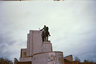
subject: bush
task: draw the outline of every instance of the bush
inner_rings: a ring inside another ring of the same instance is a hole
[[[4,58],[0,58],[0,64],[13,64],[11,60]]]

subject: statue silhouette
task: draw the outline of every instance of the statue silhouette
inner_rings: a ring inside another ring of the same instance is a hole
[[[42,35],[42,39],[43,43],[44,41],[48,41],[48,36],[50,36],[50,34],[48,30],[50,29],[48,28],[45,24],[42,30],[41,28],[42,33],[41,37]]]

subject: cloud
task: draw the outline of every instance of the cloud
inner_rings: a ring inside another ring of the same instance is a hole
[[[95,26],[96,22],[95,23],[96,18],[95,11],[96,11],[95,7],[96,3],[93,1],[85,1],[81,2],[75,1],[77,2],[71,1],[67,1],[63,2],[59,2],[61,3],[56,2],[52,3],[45,2],[39,3],[41,2],[2,2],[2,5],[0,5],[0,41],[0,56],[8,57],[8,58],[12,59],[16,57],[19,58],[20,53],[20,49],[22,48],[26,48],[27,35],[28,31],[32,29],[33,30],[38,30],[38,29],[43,27],[43,25],[45,25],[49,26],[50,31],[51,35],[50,39],[52,43],[53,47],[53,49],[58,51],[62,51],[64,52],[64,56],[72,54],[72,55],[80,57],[80,59],[92,58],[90,59],[96,59],[95,56],[96,51],[94,50],[95,48],[96,43],[95,45],[96,39],[95,41],[96,35],[95,36],[96,30]]]

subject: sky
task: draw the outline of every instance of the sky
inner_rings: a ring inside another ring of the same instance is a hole
[[[81,59],[82,62],[85,59],[92,61],[96,61],[96,49],[95,51],[96,45],[96,20],[96,1],[94,0],[66,0],[64,1],[55,2],[49,1],[51,2],[37,1],[36,2],[30,1],[25,1],[27,2],[21,1],[5,2],[1,1],[0,4],[0,57],[5,57],[11,59],[9,60],[13,60],[15,58],[19,59],[20,55],[20,49],[22,48],[26,48],[27,44],[27,35],[29,32],[29,30],[37,30],[42,29],[44,25],[46,25],[50,28],[49,29],[51,35],[49,38],[50,42],[51,41],[53,48],[54,51],[62,51],[64,55],[65,56],[72,55]]]

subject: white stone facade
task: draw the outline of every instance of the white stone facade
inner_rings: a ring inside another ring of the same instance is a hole
[[[44,42],[42,45],[42,52],[52,52],[52,44],[49,42]]]
[[[27,48],[25,49],[21,49],[21,51],[20,62],[24,62],[31,61],[32,64],[64,64],[63,55],[63,53],[58,51],[59,52],[56,52],[52,50],[52,45],[50,41],[42,42],[41,32],[42,34],[42,32],[38,30],[30,30],[29,34],[27,36]]]
[[[61,52],[50,52],[46,53],[42,53],[34,55],[32,59],[33,60],[32,64],[64,64],[63,55],[63,53]]]

